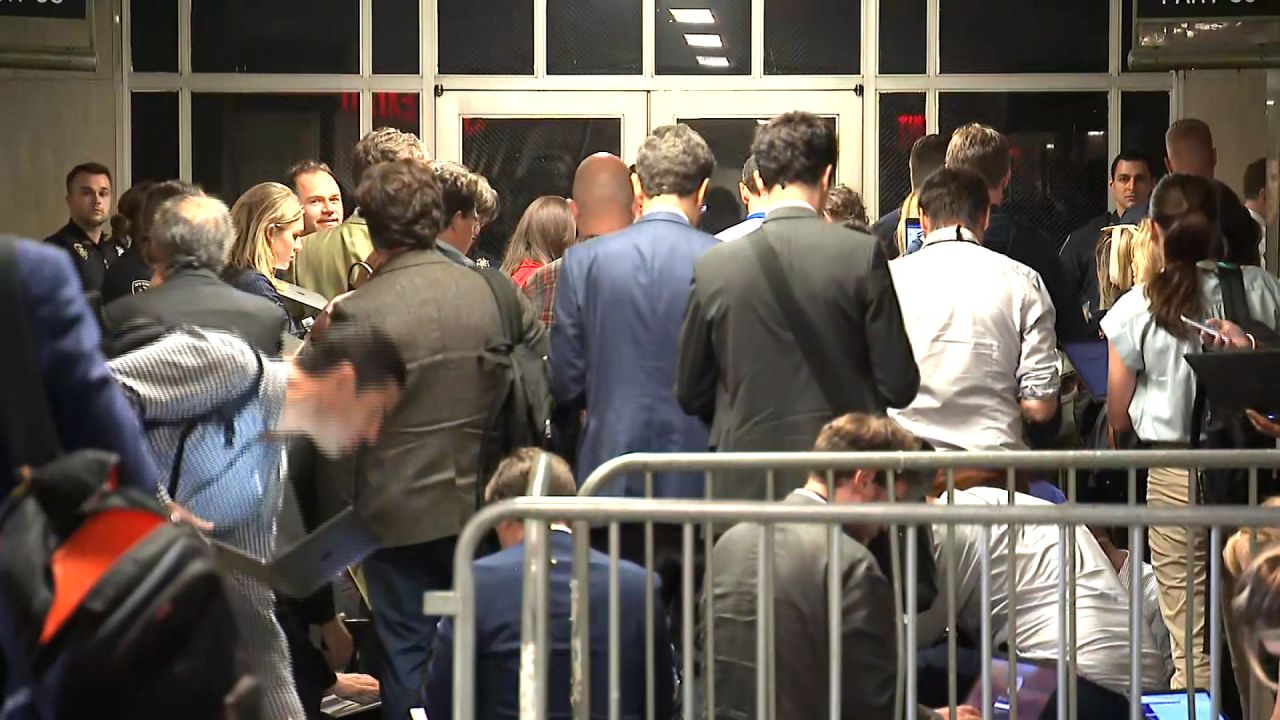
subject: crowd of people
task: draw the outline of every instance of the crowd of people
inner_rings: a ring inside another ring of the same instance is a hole
[[[319,717],[324,695],[380,700],[387,719],[424,706],[432,720],[451,717],[453,623],[423,614],[423,593],[452,587],[456,538],[480,505],[524,495],[543,455],[505,431],[544,401],[547,421],[530,434],[549,456],[548,495],[572,495],[602,464],[625,453],[731,451],[1006,451],[1089,445],[1094,418],[1106,446],[1193,447],[1196,379],[1184,358],[1208,340],[1186,318],[1217,327],[1213,350],[1249,351],[1280,337],[1280,283],[1261,268],[1275,166],[1249,165],[1244,202],[1214,176],[1216,153],[1206,124],[1182,119],[1169,128],[1164,178],[1149,157],[1126,150],[1109,167],[1115,208],[1058,242],[1002,208],[1014,168],[1008,137],[981,123],[918,139],[910,155],[912,194],[873,224],[857,191],[833,183],[840,142],[829,123],[797,111],[762,124],[738,184],[746,218],[715,237],[698,229],[716,162],[708,143],[686,124],[655,128],[633,160],[592,154],[577,168],[570,197],[538,197],[523,211],[500,265],[476,257],[474,240],[503,207],[487,178],[455,162],[431,159],[415,135],[383,127],[361,138],[351,155],[356,212],[345,216],[342,184],[328,164],[307,159],[227,203],[182,180],[137,184],[122,195],[112,218],[112,173],[95,162],[77,166],[65,177],[70,221],[41,244],[17,243],[15,258],[24,278],[21,302],[63,450],[94,447],[119,453],[121,482],[155,496],[173,520],[259,558],[352,507],[379,547],[311,597],[279,598],[263,580],[230,570],[225,588],[270,720]],[[1172,526],[1150,529],[1138,688],[1130,671],[1130,558],[1110,528],[1075,529],[1075,627],[1080,706],[1098,717],[1121,716],[1131,694],[1211,685],[1207,603],[1186,593],[1208,591],[1206,535]],[[891,570],[883,555],[884,527],[856,526],[840,537],[841,618],[827,617],[828,539],[823,527],[777,527],[774,637],[778,717],[823,717],[828,705],[826,623],[842,627],[842,717],[891,718],[899,676]],[[701,650],[679,646],[682,591],[713,597],[714,657],[715,717],[755,718],[758,526],[738,524],[715,537],[709,587],[682,588],[680,528],[655,527],[656,616],[647,618],[642,526],[621,527],[621,705],[624,717],[670,717],[677,706],[678,656]],[[957,624],[948,628],[942,601],[921,604],[920,716],[976,717],[974,707],[946,708],[949,672],[972,681],[985,671],[973,649],[983,632],[1029,661],[1057,661],[1061,537],[1056,528],[1008,526],[985,532],[959,527],[947,554],[939,531],[926,538],[927,566],[956,579]],[[777,472],[671,473],[619,478],[604,496],[765,500],[810,504],[901,501],[1034,506],[1066,500],[1054,476],[1020,475],[1011,494],[1003,470],[958,470],[953,495],[934,477]],[[517,715],[523,526],[505,522],[496,533],[501,549],[476,561],[478,716]],[[1259,666],[1255,639],[1276,650],[1278,555],[1228,547],[1228,573],[1240,594],[1229,632],[1236,669]],[[569,528],[551,531],[552,714],[568,717]],[[1151,506],[1191,503],[1187,469],[1151,468],[1145,488]],[[609,557],[590,555],[593,649],[607,639]],[[1107,348],[1106,384],[1087,388],[1072,365],[1081,344]],[[373,640],[356,673],[345,616],[371,616]],[[605,658],[593,653],[592,709],[607,708]],[[6,471],[26,463],[11,438],[0,445]],[[1228,297],[1239,288],[1249,317],[1228,318]],[[1280,438],[1280,426],[1253,412],[1255,432]],[[947,666],[946,633],[960,638],[959,667]],[[991,568],[990,605],[977,592],[983,566]],[[657,666],[653,695],[646,690],[644,654]]]

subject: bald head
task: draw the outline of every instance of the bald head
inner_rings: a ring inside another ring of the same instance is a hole
[[[1166,165],[1170,172],[1190,174],[1213,180],[1216,164],[1216,153],[1210,128],[1206,123],[1199,119],[1188,118],[1175,121],[1166,132]]]
[[[571,207],[577,223],[579,237],[585,239],[618,231],[632,224],[635,214],[635,201],[628,167],[619,157],[605,153],[599,153],[588,157],[579,165],[574,178]]]

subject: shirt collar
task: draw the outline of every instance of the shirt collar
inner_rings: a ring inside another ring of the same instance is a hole
[[[975,234],[966,228],[957,225],[937,229],[926,235],[923,241],[923,246],[927,247],[933,243],[959,240],[976,244],[980,244]]]
[[[793,494],[802,496],[823,504],[827,504],[828,500],[820,495],[806,488],[799,488],[793,491]]]
[[[666,214],[673,215],[681,219],[686,224],[692,224],[690,220],[683,210],[675,206],[664,205],[645,210],[642,214],[642,217],[647,217],[658,214]]]
[[[457,264],[466,267],[476,267],[476,263],[455,247],[443,240],[437,239],[436,246],[448,259]]]

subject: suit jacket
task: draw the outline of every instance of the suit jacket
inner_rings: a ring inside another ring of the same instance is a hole
[[[318,293],[330,300],[347,291],[349,272],[352,265],[366,260],[374,250],[365,219],[357,213],[353,215],[337,227],[319,231],[302,239],[302,245],[290,267],[290,282]]]
[[[333,307],[333,323],[352,322],[380,327],[396,343],[407,367],[407,379],[399,404],[385,420],[378,441],[362,453],[362,462],[354,468],[354,507],[386,547],[414,544],[457,535],[477,506],[476,484],[481,436],[502,375],[496,364],[486,361],[486,348],[496,345],[501,334],[497,304],[486,281],[476,270],[459,266],[434,249],[411,250],[391,259],[366,283]],[[530,304],[516,291],[521,300],[526,343],[540,353],[546,353],[546,333]],[[350,486],[353,459],[322,463],[321,481],[327,488]]]
[[[785,207],[770,214],[761,229],[743,240],[714,247],[697,264],[679,345],[678,398],[685,411],[711,424],[710,443],[722,451],[802,451],[811,449],[821,428],[838,414],[855,411],[882,415],[888,407],[906,407],[918,392],[919,376],[885,259],[875,238],[823,221],[813,210]],[[772,244],[798,300],[825,341],[821,351],[837,355],[831,364],[842,374],[836,379],[856,401],[853,407],[836,408],[825,398],[772,294],[751,248],[756,241]],[[714,485],[716,497],[765,499],[764,477],[757,473]],[[803,481],[803,474],[783,478],[793,487]]]
[[[474,562],[476,598],[476,666],[474,670],[477,718],[519,718],[519,669],[521,654],[521,587],[525,554],[523,545],[516,545]],[[567,720],[573,717],[570,696],[571,666],[570,582],[573,565],[573,537],[565,532],[551,531],[550,535],[549,635],[548,718]],[[620,632],[620,716],[635,720],[646,717],[645,658],[645,569],[623,560],[618,567]],[[609,556],[593,550],[589,551],[591,714],[594,719],[608,717],[608,680]],[[447,720],[452,717],[453,645],[452,619],[446,616],[439,624],[426,681],[426,708],[432,720]],[[672,717],[674,684],[671,643],[661,600],[661,582],[654,576],[654,627],[655,717],[664,720]]]
[[[8,348],[8,352],[32,352],[40,378],[20,378],[6,374],[0,377],[0,390],[8,397],[13,383],[40,382],[60,446],[66,452],[83,449],[102,449],[120,455],[121,482],[148,494],[155,493],[159,476],[137,416],[108,370],[100,349],[99,327],[86,302],[75,267],[63,249],[28,241],[17,241],[15,249],[20,292],[32,348]],[[24,449],[11,447],[9,438],[0,433],[0,494],[8,496],[17,466],[45,460],[24,455]],[[16,308],[4,307],[3,312],[14,313]]]
[[[222,281],[213,271],[205,269],[181,269],[176,271],[161,284],[142,294],[123,297],[108,304],[104,311],[106,334],[114,337],[131,321],[148,320],[167,327],[192,326],[237,334],[261,353],[274,356],[280,355],[286,318],[274,303],[239,290]]]
[[[818,524],[777,524],[774,537],[774,636],[772,644],[776,665],[776,716],[780,718],[827,718],[829,700],[827,582],[830,559],[826,526]],[[894,716],[897,664],[893,591],[868,549],[848,535],[840,534],[841,622],[841,718],[852,720],[890,720]],[[760,524],[741,523],[731,528],[716,542],[713,552],[714,576],[712,585],[715,632],[716,719],[745,720],[763,716],[756,710],[756,627],[759,592],[757,586]],[[822,503],[806,493],[793,493],[784,502],[798,506]]]
[[[872,233],[879,242],[887,260],[895,259],[899,254],[896,236],[897,229],[901,220],[902,208],[898,207],[878,220],[872,227]]]
[[[1102,229],[1119,222],[1121,218],[1109,212],[1091,220],[1070,234],[1058,252],[1065,280],[1075,300],[1074,308],[1086,308],[1090,335],[1097,338],[1099,331],[1098,323],[1102,314],[1099,308],[1100,292],[1097,274],[1096,252]]]
[[[661,212],[648,214],[632,226],[570,248],[564,256],[555,293],[549,374],[556,403],[587,408],[587,418],[578,453],[577,476],[580,483],[605,461],[631,452],[701,452],[707,449],[707,429],[696,419],[685,415],[675,398],[677,342],[695,262],[704,252],[721,244],[712,236],[693,228],[677,213]],[[654,476],[656,497],[701,497],[704,491],[700,474],[667,474]],[[606,494],[643,495],[644,487],[639,478],[629,478],[607,489]]]

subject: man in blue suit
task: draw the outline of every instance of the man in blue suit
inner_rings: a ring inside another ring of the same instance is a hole
[[[714,237],[696,229],[715,160],[707,143],[686,124],[656,128],[640,147],[631,183],[642,208],[642,216],[633,226],[572,247],[565,253],[554,302],[555,325],[551,334],[549,369],[552,392],[558,405],[585,408],[587,417],[577,459],[577,480],[583,483],[598,466],[615,457],[632,452],[705,451],[708,447],[708,430],[699,420],[684,413],[675,398],[677,343],[695,264],[701,254],[718,244]],[[655,497],[700,497],[704,494],[701,475],[669,473],[655,476]],[[633,476],[606,489],[605,495],[644,496],[643,480]]]
[[[15,389],[22,383],[38,382],[46,400],[59,447],[64,451],[96,449],[117,453],[120,458],[120,482],[148,493],[156,491],[158,476],[138,419],[107,368],[100,347],[99,327],[82,292],[80,280],[68,253],[49,245],[0,237],[4,281],[0,283],[0,311],[26,325],[30,347],[9,348],[8,352],[29,353],[38,378],[17,377],[7,373],[0,379],[0,395],[7,397],[21,397]],[[53,458],[32,456],[33,444],[6,435],[0,436],[0,498],[11,491],[15,468],[28,464],[40,464]],[[24,417],[29,431],[33,427],[28,408]],[[13,412],[18,409],[5,406],[0,412]],[[7,342],[16,342],[18,338],[6,337]]]
[[[503,551],[474,562],[476,615],[475,709],[478,718],[519,718],[519,697],[521,645],[521,595],[524,561],[524,530],[521,521],[505,521],[496,528]],[[674,685],[672,653],[667,625],[656,599],[653,617],[645,618],[645,570],[623,560],[618,567],[620,634],[620,716],[632,720],[646,717],[645,630],[647,621],[654,623],[654,717],[664,720],[672,717]],[[553,525],[548,537],[550,544],[548,718],[571,718],[571,597],[569,584],[573,573],[573,537],[565,526]],[[593,717],[603,717],[608,707],[609,649],[609,556],[590,550],[589,565],[590,609],[590,702]],[[425,686],[427,712],[431,720],[447,720],[452,717],[453,631],[451,618],[445,617],[439,624]],[[486,489],[486,502],[496,502],[525,495],[543,453],[530,447],[517,451],[500,465]],[[547,496],[573,496],[577,491],[569,465],[550,453]]]

